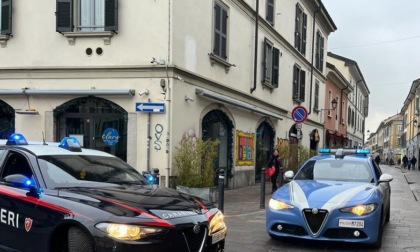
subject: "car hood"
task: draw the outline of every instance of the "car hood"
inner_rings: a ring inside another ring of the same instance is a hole
[[[133,217],[143,213],[146,215],[152,213],[163,219],[168,219],[203,214],[213,207],[212,203],[186,194],[181,193],[173,189],[155,186],[129,186],[98,188],[74,188],[60,189],[59,193],[59,197],[96,207],[102,210],[118,216]]]
[[[376,188],[374,185],[367,183],[343,182],[339,181],[324,181],[302,180],[294,180],[289,183],[278,190],[273,197],[279,199],[283,199],[302,209],[307,208],[317,208],[330,210],[338,207],[342,207],[348,204],[355,203],[355,204],[366,201],[370,197],[371,197]]]

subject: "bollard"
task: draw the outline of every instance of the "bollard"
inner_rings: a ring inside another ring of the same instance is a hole
[[[224,178],[225,178],[224,174],[224,170],[222,169],[220,169],[219,172],[219,181],[218,179],[219,188],[218,207],[221,212],[225,211],[224,210]]]
[[[265,209],[265,180],[266,176],[265,172],[265,168],[262,168],[261,173],[261,181],[260,198],[260,209]]]

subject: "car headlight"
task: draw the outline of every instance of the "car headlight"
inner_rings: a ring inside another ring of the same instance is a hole
[[[148,227],[133,225],[122,224],[112,223],[99,223],[95,227],[106,233],[110,236],[117,239],[122,240],[127,240],[131,241],[138,240],[151,235],[160,234],[166,230],[162,228],[152,227]]]
[[[219,211],[219,212],[216,213],[210,221],[209,227],[210,231],[210,235],[211,234],[215,233],[221,230],[226,228],[226,225],[224,221],[224,217],[223,213]]]
[[[340,209],[341,212],[350,213],[352,213],[361,216],[361,215],[365,215],[371,213],[376,210],[376,209],[378,205],[374,203],[370,204],[366,204],[358,205],[351,207],[344,208]]]
[[[269,207],[274,210],[293,209],[295,207],[282,201],[271,198],[269,202]]]

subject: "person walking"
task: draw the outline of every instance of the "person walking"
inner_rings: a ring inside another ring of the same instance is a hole
[[[280,181],[280,187],[282,184],[282,180],[283,182],[282,176],[283,178],[283,173],[282,171],[283,167],[282,162],[277,149],[274,149],[272,158],[271,159],[268,165],[269,166],[273,166],[275,167],[275,171],[271,178],[270,177],[272,184],[272,193],[274,193],[278,188],[277,183],[277,179],[279,175],[281,176]]]
[[[411,166],[414,171],[416,169],[416,165],[417,159],[416,160],[415,156],[413,156],[410,161],[411,162]]]
[[[402,159],[403,168],[407,168],[408,160],[408,158],[405,154]]]
[[[375,158],[375,162],[378,166],[378,168],[381,160],[379,154],[377,154],[377,156]]]

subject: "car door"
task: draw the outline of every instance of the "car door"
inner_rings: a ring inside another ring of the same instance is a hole
[[[28,188],[5,182],[4,178],[9,175],[18,174],[22,174],[32,179],[33,170],[28,159],[22,154],[11,150],[3,151],[5,156],[0,169],[0,250],[7,248],[11,248],[24,251],[31,251],[27,249],[32,246],[32,249],[42,248],[34,245],[39,243],[32,234],[34,233],[31,232],[34,222],[38,214],[36,209],[38,198],[30,196]]]
[[[381,192],[383,196],[383,204],[385,209],[387,209],[389,207],[390,203],[390,196],[391,190],[389,182],[380,182],[382,183],[378,183],[378,188]],[[372,162],[372,163],[377,180],[379,180],[379,179],[382,174],[382,172],[379,166],[374,162]]]

